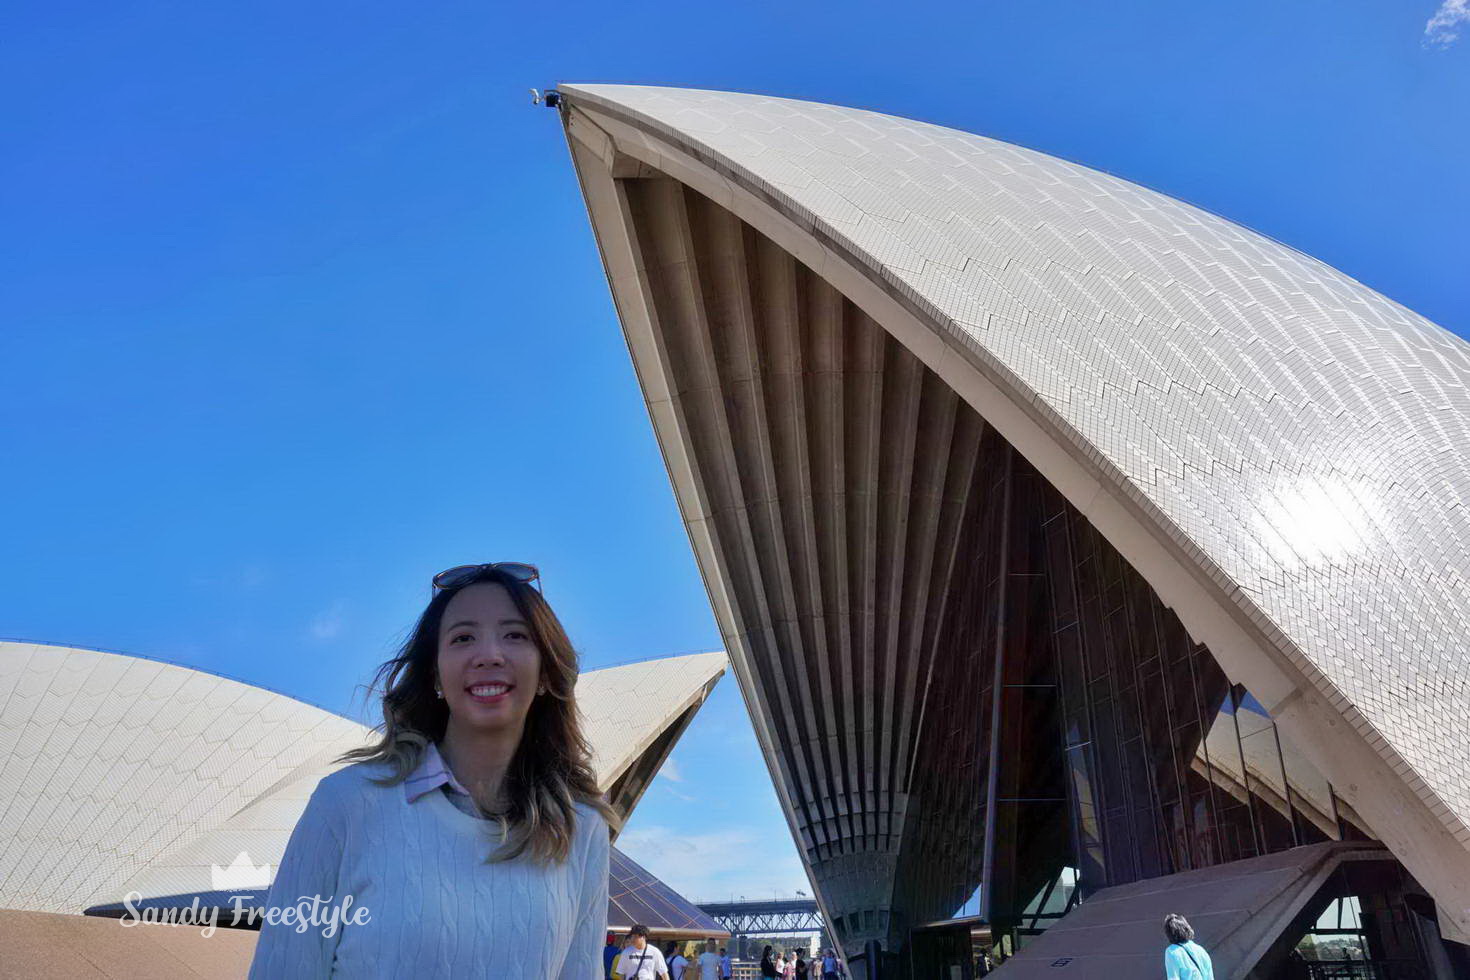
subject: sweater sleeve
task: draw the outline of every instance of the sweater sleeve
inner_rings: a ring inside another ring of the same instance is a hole
[[[580,818],[591,823],[583,867],[577,923],[558,980],[599,980],[603,977],[602,952],[606,933],[609,893],[610,840],[606,823],[595,810],[581,810]]]
[[[249,973],[250,980],[281,977],[310,978],[330,976],[340,932],[340,922],[334,930],[324,923],[326,906],[338,904],[337,889],[343,844],[332,787],[317,785],[291,835],[266,901],[267,918],[263,921]],[[310,916],[315,896],[321,896],[315,924],[302,921],[302,911]],[[290,920],[283,921],[286,909]]]

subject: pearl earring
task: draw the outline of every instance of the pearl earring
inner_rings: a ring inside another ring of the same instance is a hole
[[[436,692],[436,698],[441,699],[444,697],[442,690],[436,689],[435,694]]]

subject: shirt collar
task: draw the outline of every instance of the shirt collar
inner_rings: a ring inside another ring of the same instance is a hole
[[[467,796],[472,795],[456,778],[445,763],[435,743],[429,742],[426,747],[416,768],[404,782],[406,801],[411,803],[427,793],[446,785],[453,791]]]

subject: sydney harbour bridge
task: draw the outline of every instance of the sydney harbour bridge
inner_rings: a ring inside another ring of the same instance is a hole
[[[831,945],[826,925],[814,899],[806,898],[701,903],[699,907],[729,931],[735,948],[740,949],[747,937],[790,937],[819,933],[818,948]]]

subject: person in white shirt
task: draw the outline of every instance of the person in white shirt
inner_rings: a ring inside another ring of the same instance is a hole
[[[664,957],[657,947],[648,943],[648,929],[641,924],[635,924],[630,931],[630,945],[626,947],[616,963],[615,972],[625,980],[667,980],[670,974]]]
[[[379,740],[335,759],[349,764],[320,780],[293,830],[269,892],[249,975],[254,980],[343,976],[372,980],[472,969],[481,976],[586,980],[600,975],[607,913],[610,811],[597,785],[575,703],[578,654],[535,583],[540,573],[529,564],[502,562],[452,568],[433,577],[434,593],[399,653],[381,666],[375,679],[384,719]],[[342,903],[342,918],[301,928],[300,907],[315,902]]]
[[[722,975],[729,976],[721,973],[722,965],[721,957],[715,952],[716,944],[714,940],[706,940],[704,951],[700,953],[696,961],[698,972],[697,980],[721,980]]]

